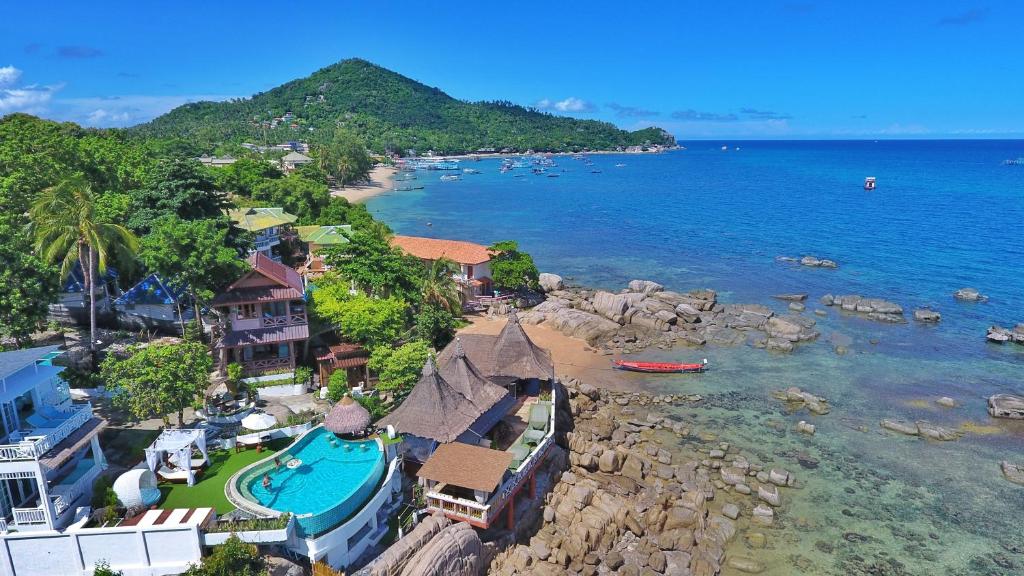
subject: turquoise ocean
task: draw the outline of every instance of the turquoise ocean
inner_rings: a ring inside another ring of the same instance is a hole
[[[689,142],[684,150],[654,155],[591,155],[586,162],[563,156],[541,176],[523,167],[501,174],[499,160],[462,161],[460,166],[481,171],[454,182],[439,181],[440,172],[417,171],[418,190],[382,194],[368,201],[369,210],[401,233],[488,243],[515,238],[541,268],[583,285],[618,290],[633,278],[656,280],[672,290],[715,288],[721,301],[764,303],[783,313],[786,303],[771,299],[772,293],[807,292],[809,315],[823,294],[860,294],[901,303],[909,321],[898,325],[880,324],[827,309],[827,317],[816,317],[821,338],[786,355],[741,347],[644,351],[638,358],[689,361],[707,357],[713,369],[703,375],[625,376],[628,385],[656,392],[700,393],[706,401],[676,413],[702,431],[741,447],[752,459],[790,469],[798,476],[800,489],[789,491],[765,550],[746,550],[739,540],[732,550],[765,560],[768,574],[976,575],[1024,573],[1024,489],[1003,479],[998,465],[1002,459],[1024,463],[1024,422],[992,419],[986,412],[986,397],[999,392],[1024,394],[1024,346],[987,344],[986,327],[1024,323],[1024,165],[1004,165],[1003,160],[1024,157],[1024,141],[978,141]],[[958,441],[938,443],[892,434],[879,428],[881,418],[928,421],[965,432]],[[769,392],[794,385],[827,398],[834,408],[825,416],[788,412]],[[806,255],[832,259],[841,264],[838,270],[807,268],[778,261],[777,257]],[[928,327],[909,320],[916,307],[929,307],[943,314],[940,324]],[[990,297],[984,303],[960,303],[951,296],[956,289],[971,286]],[[814,437],[794,433],[793,425],[804,419],[818,426]],[[941,408],[934,401],[943,395],[956,399],[957,408]],[[862,189],[867,176],[877,177],[877,190]],[[833,350],[837,342],[850,350],[842,356]]]

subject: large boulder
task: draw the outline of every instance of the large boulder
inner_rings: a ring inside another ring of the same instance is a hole
[[[914,320],[919,322],[930,323],[936,323],[940,321],[941,317],[940,313],[929,309],[921,308],[914,311]]]
[[[562,277],[556,274],[548,273],[541,273],[538,278],[538,282],[542,291],[546,292],[551,292],[564,289],[564,285]]]
[[[593,306],[595,311],[599,314],[615,322],[622,324],[624,323],[626,312],[634,305],[643,300],[646,297],[640,293],[613,294],[608,292],[600,291],[593,296]]]
[[[987,300],[987,296],[983,295],[976,288],[965,287],[955,291],[953,295],[958,300],[970,302],[978,302]]]
[[[998,418],[1019,419],[1024,419],[1024,397],[1011,394],[997,394],[988,398],[988,410],[991,416]]]
[[[1019,465],[1006,461],[1001,461],[1001,468],[1005,478],[1011,482],[1022,485],[1024,485],[1024,466]]]
[[[660,284],[649,280],[631,280],[628,285],[628,289],[632,292],[636,292],[650,295],[649,294],[663,291],[664,287]]]
[[[469,524],[461,522],[446,527],[435,535],[427,544],[414,555],[402,571],[400,576],[477,576],[483,568],[484,547],[477,533]]]
[[[370,576],[398,576],[414,555],[431,541],[440,531],[449,526],[451,522],[441,514],[437,513],[424,519],[411,531],[384,551],[378,558],[369,572]]]

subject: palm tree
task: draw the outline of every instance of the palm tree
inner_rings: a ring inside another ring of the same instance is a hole
[[[89,299],[90,321],[90,351],[95,352],[96,311],[94,286],[96,273],[105,274],[109,258],[115,256],[126,262],[137,252],[139,244],[137,238],[125,227],[108,221],[97,213],[97,197],[85,175],[78,173],[52,187],[43,190],[31,207],[29,212],[36,250],[46,261],[55,263],[60,262],[62,279],[71,272],[76,262],[80,262]]]
[[[437,306],[443,308],[456,315],[461,315],[461,293],[456,283],[454,276],[460,272],[460,266],[448,258],[439,258],[431,263],[423,280],[421,289],[424,304]]]

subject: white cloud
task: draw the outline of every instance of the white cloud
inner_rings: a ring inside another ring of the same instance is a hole
[[[541,110],[552,110],[563,113],[587,113],[595,111],[596,107],[591,103],[582,99],[574,97],[569,97],[563,100],[555,101],[546,98],[537,102],[535,107]]]
[[[62,120],[70,120],[86,126],[99,127],[124,127],[148,121],[181,105],[199,101],[217,101],[232,98],[232,96],[203,94],[195,95],[124,95],[105,97],[64,98],[53,100],[49,116]]]
[[[0,67],[0,87],[12,86],[21,78],[22,71],[12,66],[6,66],[4,67]]]

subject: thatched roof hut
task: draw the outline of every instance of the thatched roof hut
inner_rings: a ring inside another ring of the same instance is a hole
[[[371,419],[370,413],[350,396],[346,395],[334,406],[325,419],[325,427],[333,433],[341,435],[352,435],[361,433],[370,425]]]
[[[480,410],[461,392],[448,383],[439,373],[432,357],[428,357],[418,381],[408,396],[399,407],[376,423],[381,427],[391,425],[401,434],[408,434],[445,443],[452,442],[469,429],[481,414]]]
[[[508,395],[508,390],[492,382],[468,359],[460,338],[456,338],[452,345],[454,348],[449,358],[440,365],[440,374],[450,385],[468,398],[481,413],[485,412]]]
[[[509,315],[508,321],[498,336],[494,347],[495,361],[495,372],[493,376],[502,378],[554,380],[554,369],[552,360],[549,352],[535,345],[526,334],[519,321],[514,309]]]

